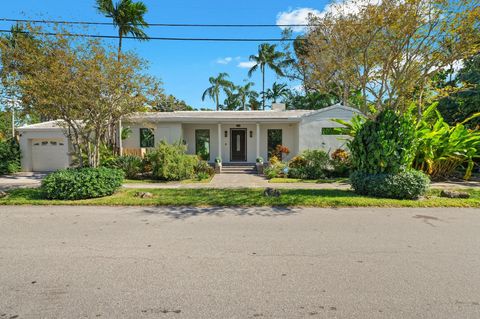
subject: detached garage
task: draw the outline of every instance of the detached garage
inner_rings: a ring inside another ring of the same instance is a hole
[[[56,121],[53,121],[30,125],[18,128],[21,152],[22,152],[22,171],[37,171],[41,172],[52,171],[69,167],[71,163],[70,144],[64,133],[64,129],[56,124]]]

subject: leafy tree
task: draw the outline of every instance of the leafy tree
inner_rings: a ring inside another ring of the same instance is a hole
[[[282,69],[287,65],[293,61],[286,59],[285,53],[280,51],[276,51],[276,45],[268,44],[269,43],[264,43],[259,46],[257,55],[252,55],[249,57],[250,61],[255,62],[255,65],[251,67],[247,74],[251,77],[259,68],[262,74],[262,93],[265,94],[265,73],[267,67],[274,71],[278,76],[283,76],[285,75]],[[265,110],[265,104],[266,98],[264,94],[262,100],[262,106]]]
[[[253,82],[248,82],[243,85],[237,86],[237,94],[240,101],[241,106],[242,110],[247,110],[247,100],[251,97],[258,93],[251,88],[255,85],[254,84]]]
[[[314,110],[324,108],[335,104],[340,102],[339,97],[333,94],[315,92],[311,92],[304,94],[294,93],[289,94],[286,100],[287,108],[290,109],[301,109]]]
[[[63,127],[72,144],[81,166],[84,165],[82,155],[86,154],[89,166],[98,167],[100,160],[100,148],[103,142],[111,139],[110,127],[115,127],[121,117],[142,109],[147,101],[147,94],[154,82],[152,78],[142,74],[145,63],[133,54],[123,54],[122,61],[118,61],[116,53],[103,46],[97,41],[73,38],[61,35],[53,36],[43,35],[41,39],[42,46],[35,46],[27,41],[22,41],[21,46],[22,54],[17,57],[22,67],[18,84],[21,91],[21,102],[26,105],[31,105],[32,109],[44,118],[59,119],[58,125]]]
[[[270,87],[265,93],[265,95],[266,99],[270,100],[274,103],[276,103],[278,99],[285,98],[289,96],[291,92],[290,91],[287,86],[287,84],[282,84],[275,82],[274,82],[271,89]]]
[[[429,80],[454,61],[460,60],[478,51],[480,40],[479,23],[480,11],[477,0],[462,0],[454,1],[434,0],[430,1],[418,0],[405,1],[385,0],[374,2],[354,0],[352,6],[348,6],[342,3],[332,6],[332,10],[323,16],[311,17],[311,27],[306,39],[307,54],[300,57],[305,65],[309,66],[311,87],[323,91],[334,90],[344,104],[348,104],[348,98],[353,92],[360,91],[362,96],[361,109],[367,113],[372,106],[378,111],[389,108],[404,112],[413,101],[418,105],[418,112],[422,113],[426,93],[429,89]],[[352,12],[351,7],[356,7]]]
[[[226,73],[221,73],[216,77],[210,77],[208,82],[212,85],[205,90],[202,96],[202,101],[204,101],[207,96],[211,98],[216,104],[216,110],[218,111],[220,108],[220,95],[222,90],[227,95],[228,90],[233,88],[233,83],[226,79],[230,76]]]
[[[121,0],[115,3],[111,0],[96,0],[96,7],[99,12],[112,19],[113,23],[118,29],[119,42],[118,45],[118,61],[121,57],[122,45],[123,36],[124,37],[130,34],[141,40],[146,40],[149,38],[142,29],[148,27],[148,24],[144,21],[144,16],[147,12],[147,7],[142,1],[134,2],[131,0]]]

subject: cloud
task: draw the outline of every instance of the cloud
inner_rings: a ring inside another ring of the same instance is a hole
[[[216,61],[216,63],[225,65],[230,63],[233,59],[232,57],[227,57],[223,58],[218,58]]]
[[[293,25],[308,24],[309,17],[310,15],[317,16],[321,15],[321,12],[315,9],[311,8],[298,8],[294,10],[291,9],[287,11],[278,13],[277,16],[276,24],[280,26],[280,28],[284,29],[287,28],[280,25]],[[297,32],[303,32],[306,28],[302,26],[292,27],[292,31]]]
[[[252,61],[247,61],[243,62],[239,62],[237,66],[240,68],[249,68],[253,67],[256,63]]]

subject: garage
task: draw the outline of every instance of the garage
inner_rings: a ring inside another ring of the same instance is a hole
[[[32,163],[33,171],[53,171],[65,168],[65,147],[65,140],[61,139],[32,139]]]
[[[58,121],[52,121],[25,126],[18,128],[20,147],[22,154],[22,171],[33,171],[41,172],[54,171],[70,167],[71,161],[71,155],[69,151],[71,149],[69,141],[65,134],[64,129],[57,125]]]

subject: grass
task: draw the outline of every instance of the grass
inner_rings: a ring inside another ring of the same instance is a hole
[[[471,199],[450,199],[437,197],[440,190],[431,190],[425,199],[417,200],[405,200],[383,199],[360,196],[349,190],[328,189],[314,190],[296,189],[282,190],[282,195],[278,198],[271,198],[263,196],[263,189],[249,189],[242,189],[122,189],[112,196],[94,199],[72,201],[50,200],[44,200],[40,189],[18,189],[10,191],[8,196],[0,200],[0,205],[95,205],[118,206],[196,206],[200,207],[217,206],[293,206],[316,207],[480,207],[480,189],[466,189],[471,195]],[[146,191],[152,193],[155,197],[142,199],[135,197],[135,192]]]
[[[157,183],[166,184],[175,184],[179,183],[183,184],[198,183],[208,183],[212,180],[213,176],[209,178],[201,180],[195,179],[190,179],[179,181],[166,181],[151,179],[125,179],[124,182],[126,184],[159,184]]]
[[[292,178],[273,178],[269,180],[269,183],[340,183],[347,182],[349,178],[336,178],[328,179],[308,180]]]

